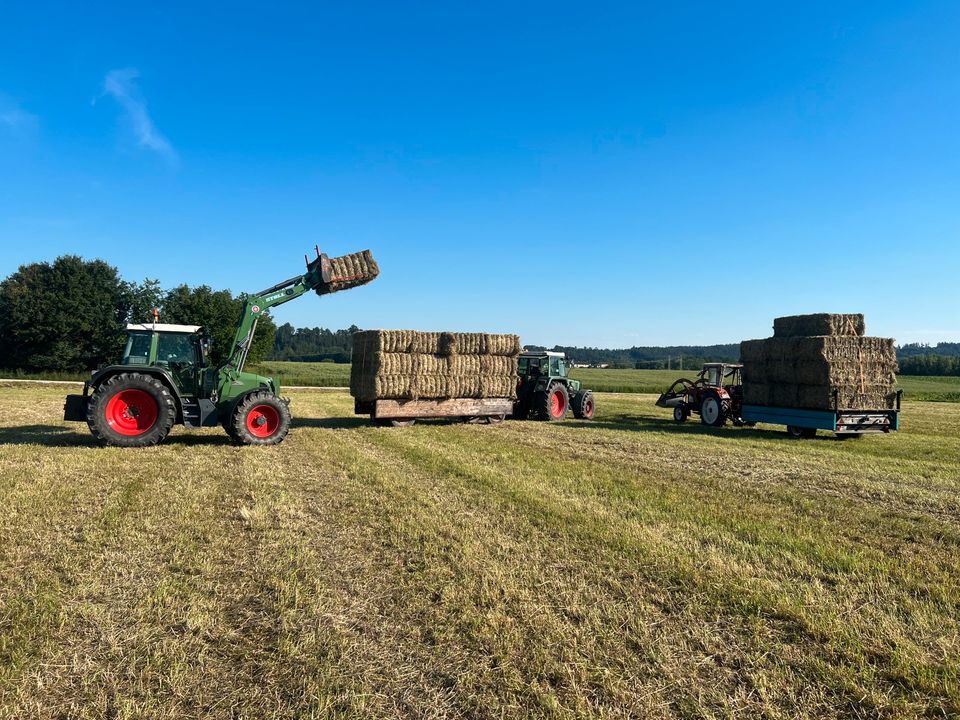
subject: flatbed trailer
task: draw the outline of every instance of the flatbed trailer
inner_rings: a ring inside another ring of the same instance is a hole
[[[807,438],[815,435],[817,430],[825,430],[833,432],[839,437],[859,437],[865,434],[875,434],[899,431],[899,421],[901,392],[897,392],[895,409],[845,409],[817,410],[751,405],[742,405],[740,419],[745,423],[753,424],[758,423],[785,425],[788,433],[795,437]]]
[[[355,414],[364,414],[369,415],[373,423],[396,426],[412,425],[418,419],[449,418],[459,418],[469,422],[484,420],[492,424],[501,422],[513,412],[514,400],[510,398],[450,398],[435,400],[380,399],[372,401],[355,400]]]

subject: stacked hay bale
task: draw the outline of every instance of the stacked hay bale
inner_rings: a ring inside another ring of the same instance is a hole
[[[896,395],[896,355],[893,339],[865,337],[864,320],[862,314],[818,314],[777,318],[774,322],[774,337],[741,342],[741,361],[743,365],[743,404],[815,409],[834,409],[834,391],[841,409],[888,409],[894,406]]]
[[[351,393],[356,399],[366,402],[382,399],[511,398],[516,398],[518,356],[521,350],[519,336],[478,333],[424,332],[400,330],[373,330],[354,333],[351,375]]]
[[[337,292],[366,284],[375,279],[379,274],[379,268],[369,249],[356,253],[330,258],[331,270],[331,283],[317,287],[316,293],[321,295]]]

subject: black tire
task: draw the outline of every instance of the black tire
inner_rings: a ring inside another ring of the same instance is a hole
[[[700,412],[701,422],[705,425],[716,427],[721,427],[726,423],[730,410],[730,401],[727,399],[721,399],[719,395],[715,393],[709,393],[702,399],[701,403]]]
[[[235,434],[232,425],[232,415],[227,418],[220,421],[220,425],[233,442],[238,443],[241,441]]]
[[[282,442],[289,430],[291,418],[287,403],[271,393],[264,391],[258,391],[245,396],[237,405],[233,412],[230,425],[232,432],[228,433],[236,442],[247,445],[273,445]]]
[[[544,392],[538,393],[535,401],[538,420],[559,421],[564,419],[569,406],[569,395],[566,386],[560,382],[552,382]]]
[[[504,421],[506,416],[503,414],[499,414],[497,415],[487,416],[487,420],[488,424],[500,424]]]
[[[674,420],[679,423],[685,422],[689,416],[689,410],[685,404],[681,404],[674,407],[673,416]]]
[[[177,406],[175,398],[166,385],[156,378],[140,373],[119,373],[109,378],[96,387],[87,405],[87,421],[91,434],[103,445],[126,447],[148,447],[161,442],[169,433],[177,418]]]
[[[593,393],[588,390],[582,390],[576,393],[571,403],[574,417],[578,419],[593,419],[595,410],[595,403]]]
[[[411,418],[407,419],[390,419],[389,423],[391,427],[406,427],[413,426],[416,422],[416,418]]]
[[[810,439],[816,436],[816,429],[810,428],[805,428],[787,425],[786,431],[789,436],[796,439]]]

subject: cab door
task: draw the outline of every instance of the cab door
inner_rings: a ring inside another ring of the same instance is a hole
[[[168,369],[173,376],[181,395],[197,397],[200,388],[199,383],[200,358],[194,336],[185,334],[168,333],[161,333],[158,338],[157,353],[157,365]]]

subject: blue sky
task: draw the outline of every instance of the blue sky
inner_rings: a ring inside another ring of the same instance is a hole
[[[614,345],[729,342],[768,335],[773,316],[815,311],[866,312],[869,332],[908,341],[960,341],[957,276],[960,265],[960,4],[947,2],[901,3],[673,3],[51,3],[35,2],[0,6],[0,274],[65,253],[104,258],[129,279],[158,278],[166,288],[183,282],[253,292],[296,273],[314,243],[332,255],[372,248],[383,274],[369,286],[322,299],[311,296],[277,309],[276,320],[301,325],[515,331],[528,343]]]

